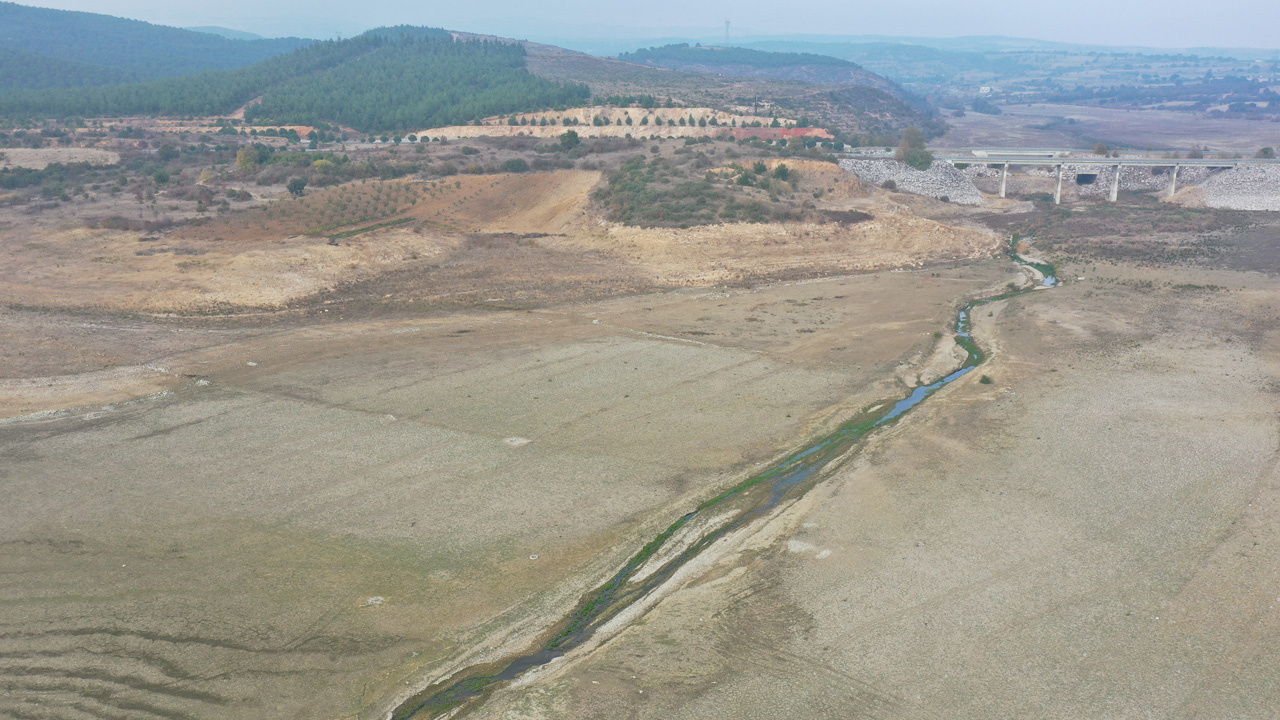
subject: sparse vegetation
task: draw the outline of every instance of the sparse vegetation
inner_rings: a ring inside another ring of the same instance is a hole
[[[928,170],[932,165],[934,157],[926,148],[926,138],[920,130],[914,127],[909,127],[904,130],[899,144],[895,152],[895,159],[921,171]]]

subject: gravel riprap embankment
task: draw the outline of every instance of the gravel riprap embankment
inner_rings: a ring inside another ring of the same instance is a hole
[[[1202,184],[1204,203],[1210,207],[1243,210],[1255,210],[1280,211],[1280,166],[1271,166],[1247,165],[1214,175]]]
[[[965,174],[947,162],[935,161],[927,171],[920,171],[898,161],[884,160],[842,159],[839,164],[842,168],[857,175],[861,180],[879,185],[892,180],[898,190],[914,193],[965,205],[980,205],[983,201],[982,194]]]

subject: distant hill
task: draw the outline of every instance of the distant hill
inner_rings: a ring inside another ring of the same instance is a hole
[[[800,81],[823,84],[859,85],[897,94],[903,90],[891,81],[847,60],[830,56],[810,53],[776,52],[737,47],[691,46],[682,43],[640,50],[619,55],[618,60],[657,67],[713,74]]]
[[[736,76],[721,72],[709,74],[596,56],[538,43],[527,43],[529,70],[542,77],[588,84],[596,98],[640,99],[647,96],[660,102],[671,99],[688,106],[737,107],[778,114],[843,132],[847,141],[863,144],[894,144],[903,128],[914,125],[932,138],[941,135],[947,127],[927,104],[894,86],[895,93],[855,83],[820,84],[790,79]],[[820,58],[812,65],[829,64],[847,70],[848,63],[832,58]]]
[[[824,43],[788,40],[749,43],[751,48],[775,52],[800,53],[811,53],[848,60],[901,83],[927,83],[953,77],[960,73],[1014,73],[1025,69],[1016,60],[996,54],[989,55],[977,52],[950,50],[916,44],[881,42],[855,43]]]
[[[9,2],[0,2],[0,48],[33,54],[47,59],[114,71],[124,80],[141,80],[184,75],[211,70],[242,67],[310,45],[312,41],[293,38],[265,40],[233,40],[215,35],[98,14],[29,7]],[[62,81],[58,86],[88,85],[95,74],[87,71],[82,78]],[[24,84],[19,80],[9,83],[30,87],[49,87],[34,82]]]
[[[430,28],[394,27],[375,30],[347,40],[318,42],[305,48],[242,68],[116,86],[0,92],[0,114],[12,117],[47,116],[226,115],[257,99],[261,100],[246,109],[246,119],[285,124],[338,123],[365,132],[380,133],[464,123],[490,115],[583,104],[591,94],[585,85],[556,82],[532,76],[525,67],[525,47],[512,43],[476,41],[456,42],[448,31]]]
[[[200,26],[185,28],[191,31],[214,35],[233,40],[260,40],[265,39],[261,36],[250,32],[241,31],[215,26]]]

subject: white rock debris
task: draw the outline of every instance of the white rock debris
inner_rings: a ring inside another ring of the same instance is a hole
[[[894,182],[898,190],[927,196],[963,205],[979,205],[983,203],[983,195],[974,185],[970,178],[947,162],[935,161],[927,171],[920,171],[896,160],[878,160],[844,159],[839,163],[842,168],[857,175],[863,181],[882,186],[888,179]]]
[[[1270,165],[1243,165],[1234,169],[1215,174],[1202,184],[1204,203],[1210,207],[1243,210],[1280,211],[1280,166]]]

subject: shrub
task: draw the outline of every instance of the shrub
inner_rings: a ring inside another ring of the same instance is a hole
[[[523,173],[529,171],[529,165],[525,160],[518,158],[513,158],[502,163],[502,171],[510,173]]]
[[[982,384],[993,384],[993,379],[986,375],[982,375],[978,381]]]

